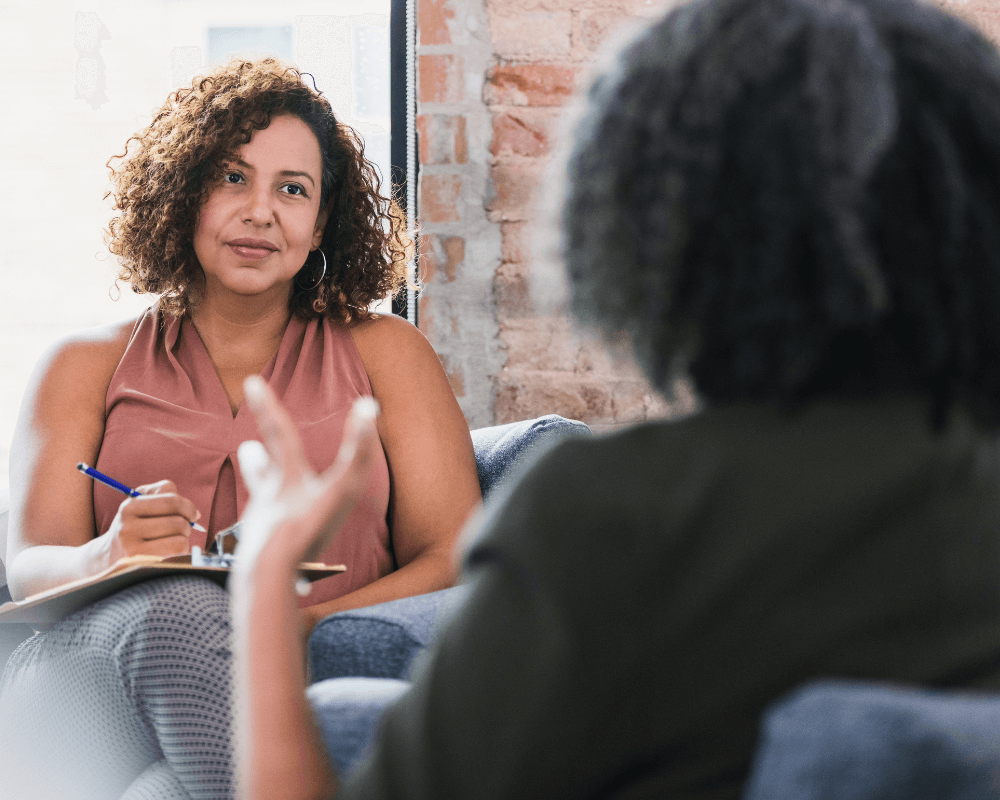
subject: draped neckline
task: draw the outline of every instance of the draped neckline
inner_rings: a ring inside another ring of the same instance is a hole
[[[234,422],[241,419],[247,415],[245,397],[234,412],[219,372],[197,327],[189,315],[185,315],[173,331],[173,340],[166,343],[172,351],[178,338],[183,335],[191,335],[192,354],[199,360],[204,360],[210,367],[215,381],[208,380],[207,384],[212,396],[205,401],[210,407],[217,407],[220,412],[224,410]],[[292,314],[283,332],[277,348],[259,373],[264,382],[270,383],[276,365],[280,356],[288,350],[295,338],[289,336],[293,327],[301,327],[302,323]]]

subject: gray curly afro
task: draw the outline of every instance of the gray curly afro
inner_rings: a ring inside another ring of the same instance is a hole
[[[704,401],[763,400],[791,407],[818,397],[915,391],[931,399],[938,423],[957,399],[991,425],[1000,418],[1000,61],[994,48],[973,28],[936,8],[908,0],[694,0],[641,32],[593,84],[568,162],[562,245],[576,315],[610,332],[628,330],[649,378],[665,389],[680,369],[690,375]]]

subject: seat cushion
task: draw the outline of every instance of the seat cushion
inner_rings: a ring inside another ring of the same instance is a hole
[[[338,775],[342,780],[352,771],[369,746],[376,732],[379,719],[386,709],[409,689],[409,682],[386,679],[362,678],[342,678],[313,684],[308,689],[308,696],[327,752],[333,761]]]
[[[1000,695],[935,691],[884,684],[847,682],[822,682],[807,685],[775,703],[764,716],[755,763],[744,793],[744,800],[977,800],[1000,796]]]
[[[411,665],[416,657],[434,638],[438,629],[467,594],[466,586],[457,587],[362,608],[339,612],[323,619],[315,627],[308,644],[310,682],[342,677],[364,677],[402,679],[408,677]]]
[[[464,586],[338,613],[320,621],[311,635],[308,646],[310,680],[315,682],[340,677],[406,678],[417,655],[431,643],[439,627],[466,594]],[[471,432],[484,500],[510,484],[533,459],[553,443],[567,436],[590,435],[589,426],[553,414],[535,419],[478,429]]]
[[[478,429],[471,431],[476,458],[478,475],[484,500],[493,493],[512,483],[528,464],[545,449],[566,436],[591,435],[590,429],[585,423],[555,415],[547,415],[534,419]]]

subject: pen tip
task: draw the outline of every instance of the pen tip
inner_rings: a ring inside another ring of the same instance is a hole
[[[82,472],[85,472],[88,468],[88,466],[83,462],[78,462],[76,466],[76,468]]]

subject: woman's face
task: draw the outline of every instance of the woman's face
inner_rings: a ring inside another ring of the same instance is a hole
[[[322,160],[318,141],[309,127],[297,116],[283,115],[274,117],[267,128],[255,132],[249,142],[240,148],[236,158],[225,166],[221,181],[212,188],[200,211],[194,235],[194,250],[205,275],[207,295],[220,291],[244,295],[259,295],[270,291],[286,297],[296,273],[301,269],[310,251],[320,245],[327,214],[320,207]]]

